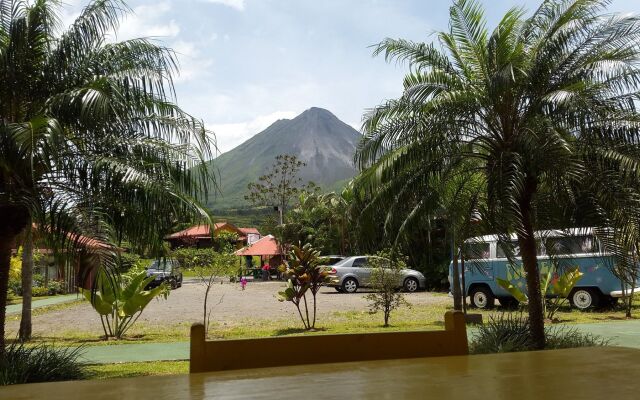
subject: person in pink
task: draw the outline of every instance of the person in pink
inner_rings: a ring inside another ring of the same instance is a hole
[[[240,282],[242,290],[245,290],[246,286],[248,281],[247,281],[246,277],[242,276],[244,277],[241,277]]]

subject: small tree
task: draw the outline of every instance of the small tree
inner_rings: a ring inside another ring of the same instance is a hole
[[[317,305],[316,297],[317,293],[322,286],[331,281],[330,274],[330,269],[322,265],[323,260],[320,256],[320,253],[308,243],[301,247],[293,245],[290,254],[291,261],[289,266],[284,265],[279,268],[287,279],[287,288],[283,291],[279,292],[279,301],[291,301],[295,306],[306,330],[315,329]],[[306,294],[311,293],[313,305],[311,317]],[[304,305],[304,315],[302,312],[301,305]]]
[[[208,268],[214,261],[219,253],[212,248],[190,248],[186,247],[184,248],[180,248],[171,252],[170,256],[178,261],[181,267],[188,270],[194,270],[197,268]]]
[[[388,327],[391,314],[394,310],[402,306],[411,306],[405,299],[404,295],[401,291],[402,274],[402,270],[406,268],[406,264],[402,259],[397,256],[393,258],[389,256],[388,252],[380,251],[376,257],[371,257],[368,261],[372,268],[370,282],[372,288],[374,292],[369,294],[365,297],[370,303],[369,305],[370,313],[383,312],[384,320],[384,327]]]
[[[205,288],[205,294],[203,306],[203,323],[205,327],[205,334],[208,334],[210,323],[210,316],[214,306],[209,306],[209,300],[211,289],[218,278],[229,276],[235,272],[235,256],[231,254],[221,253],[212,253],[213,255],[208,265],[204,266],[200,265],[195,267],[194,270],[200,282]],[[224,299],[224,295],[221,295],[216,304],[221,304]]]
[[[258,178],[258,182],[252,182],[248,184],[248,189],[249,193],[245,196],[245,200],[250,201],[253,205],[260,206],[277,206],[280,213],[280,224],[284,223],[282,219],[285,214],[292,199],[302,192],[307,191],[307,187],[316,187],[311,181],[306,185],[302,185],[302,178],[298,177],[299,170],[307,164],[299,160],[295,155],[282,154],[275,157],[275,161],[270,170],[264,175]]]
[[[238,240],[238,234],[234,232],[221,231],[214,236],[213,240],[214,248],[220,253],[233,253],[236,249],[236,244]]]

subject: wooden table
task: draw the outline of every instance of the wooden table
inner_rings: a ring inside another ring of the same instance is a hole
[[[354,363],[330,364],[183,375],[128,378],[99,381],[61,382],[11,386],[0,389],[0,400],[41,399],[55,400],[96,399],[249,399],[357,399],[361,398],[384,399],[481,399],[485,400],[508,399],[577,399],[620,400],[640,398],[640,349],[605,347],[519,353],[411,359]]]

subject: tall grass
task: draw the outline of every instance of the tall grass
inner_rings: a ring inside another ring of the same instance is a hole
[[[15,342],[7,346],[4,358],[0,358],[0,385],[71,380],[82,379],[86,377],[84,366],[78,359],[82,352],[82,348],[56,348],[47,344],[39,344],[31,347],[19,342]]]
[[[513,313],[504,313],[497,315],[490,316],[487,323],[478,327],[478,331],[474,334],[470,346],[470,352],[476,354],[512,352],[532,350],[534,346],[530,336],[529,323],[528,319],[521,314]],[[593,334],[581,332],[577,329],[566,326],[552,326],[545,327],[546,342],[545,349],[555,349],[600,346],[608,345],[609,341]]]

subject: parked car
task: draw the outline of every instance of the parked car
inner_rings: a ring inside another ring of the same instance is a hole
[[[156,278],[148,284],[146,288],[149,289],[159,286],[163,282],[167,282],[172,290],[182,286],[183,276],[178,261],[174,259],[160,259],[154,261],[147,269],[147,277],[153,276]]]
[[[337,255],[329,255],[325,256],[320,256],[328,261],[326,263],[325,265],[330,266],[334,265],[338,263],[346,258],[345,256]]]
[[[568,269],[577,269],[584,274],[577,283],[568,298],[572,306],[583,310],[616,303],[618,299],[624,295],[621,282],[611,271],[611,267],[615,261],[611,255],[604,252],[591,229],[584,228],[536,232],[536,236],[545,238],[542,245],[538,246],[538,261],[541,271],[559,275]],[[472,307],[484,309],[493,307],[496,299],[504,306],[517,306],[517,300],[506,290],[498,284],[496,279],[500,278],[511,282],[526,293],[526,285],[519,248],[515,235],[510,238],[511,244],[502,244],[496,235],[488,235],[467,240],[465,247],[465,293],[469,296]],[[504,250],[505,245],[513,249],[514,263],[509,262]],[[452,262],[449,267],[449,282],[452,289]],[[640,291],[640,278],[637,279],[635,291]],[[631,287],[625,287],[625,291],[630,291]]]
[[[354,293],[361,287],[368,287],[370,284],[369,280],[372,272],[372,268],[369,264],[369,260],[374,257],[370,256],[353,256],[344,259],[332,266],[331,276],[335,279],[335,283],[328,284],[339,292]],[[418,290],[426,288],[426,279],[423,274],[418,271],[411,269],[403,269],[401,272],[401,278],[398,283],[398,287],[402,287],[406,292],[414,292]]]

